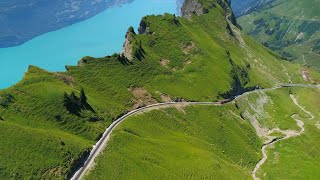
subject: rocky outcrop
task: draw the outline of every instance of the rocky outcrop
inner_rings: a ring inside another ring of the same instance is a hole
[[[135,33],[133,27],[130,27],[127,32],[125,37],[125,41],[123,45],[123,48],[121,53],[126,59],[130,61],[133,60],[133,47],[131,43],[131,36],[135,35]]]
[[[202,15],[204,12],[204,10],[201,3],[198,2],[198,0],[186,0],[183,5],[182,8],[181,13],[182,17],[191,18],[192,14],[194,14],[198,16]]]
[[[190,19],[193,13],[194,14],[200,17],[200,15],[208,13],[210,10],[211,9],[215,8],[217,3],[224,11],[224,15],[229,18],[230,22],[235,25],[235,26],[240,27],[237,23],[235,16],[230,7],[231,5],[231,0],[212,0],[205,5],[207,6],[203,6],[199,1],[200,0],[185,0],[185,1],[182,7],[181,12],[182,17],[184,17]]]
[[[231,0],[217,0],[217,3],[221,6],[224,11],[227,18],[229,19],[231,23],[239,28],[240,28],[240,27],[237,22],[236,19],[236,18],[231,8]]]
[[[151,29],[149,28],[147,23],[144,18],[140,21],[140,24],[138,30],[139,34],[151,34],[153,33],[149,30]]]
[[[130,27],[127,32],[125,37],[125,41],[123,47],[123,49],[121,53],[118,57],[118,60],[123,64],[127,64],[125,65],[132,64],[133,59],[142,60],[144,57],[145,52],[144,49],[143,49],[141,40],[140,40],[136,38],[136,34],[133,28],[134,27]],[[145,31],[144,33],[146,33]]]

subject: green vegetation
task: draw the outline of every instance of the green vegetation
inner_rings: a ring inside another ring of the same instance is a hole
[[[291,90],[301,104],[306,110],[311,112],[315,117],[314,119],[310,119],[310,118],[306,113],[299,114],[304,123],[305,132],[301,136],[293,138],[278,142],[275,146],[268,151],[269,158],[266,162],[262,167],[258,174],[261,177],[265,179],[319,179],[320,177],[319,166],[320,168],[320,154],[319,150],[320,144],[320,138],[319,134],[320,130],[319,121],[320,118],[319,113],[320,108],[319,103],[320,98],[319,93],[320,91],[316,89],[295,88]],[[285,103],[288,105],[290,102]]]
[[[190,20],[168,14],[157,16],[145,16],[142,21],[144,34],[136,34],[130,27],[127,35],[132,59],[127,58],[124,54],[117,54],[100,58],[85,57],[79,61],[78,66],[66,66],[67,71],[52,73],[30,65],[22,81],[7,89],[0,91],[0,129],[2,129],[0,143],[9,145],[0,148],[0,162],[5,162],[0,165],[0,178],[7,179],[19,177],[65,179],[78,166],[81,159],[85,157],[86,153],[99,138],[109,124],[126,112],[140,105],[137,101],[152,100],[143,102],[143,104],[181,99],[189,101],[216,101],[240,93],[244,90],[257,87],[266,88],[289,82],[289,78],[296,83],[304,83],[301,74],[301,66],[282,60],[273,52],[258,44],[251,38],[239,32],[239,37],[229,32],[231,27],[227,30],[228,25],[224,15],[231,13],[229,8],[221,8],[216,0],[209,0],[205,7],[209,7],[207,13],[201,16],[193,16]],[[207,167],[220,168],[215,163],[220,163],[224,167],[220,175],[248,177],[249,170],[258,159],[257,146],[258,142],[245,121],[238,121],[223,114],[229,121],[228,128],[236,128],[244,139],[239,141],[239,137],[227,130],[230,136],[212,136],[216,145],[219,141],[215,138],[231,138],[226,141],[221,141],[217,151],[209,152],[213,147],[209,148],[202,145],[214,141],[209,139],[203,139],[200,149],[195,149],[203,159],[211,158],[206,152],[219,159],[209,163]],[[188,149],[191,145],[186,142],[181,142],[181,147],[168,143],[169,149],[180,148],[188,158],[193,150]],[[194,144],[197,139],[207,138],[211,131],[204,134],[189,134],[187,138],[192,139]],[[320,76],[317,71],[309,69],[310,78],[315,82],[319,82]],[[208,113],[202,117],[209,120],[206,116],[213,116],[213,120],[217,121],[224,118],[216,117],[214,113]],[[145,92],[138,96],[133,90],[139,88]],[[237,144],[248,149],[235,150]],[[234,175],[226,169],[234,169]],[[254,138],[249,144],[249,135]],[[198,178],[207,172],[197,174]],[[221,154],[222,148],[227,155]],[[195,117],[188,121],[197,121]],[[42,157],[51,160],[45,162]],[[200,170],[200,159],[197,165]],[[279,124],[288,125],[284,121]],[[282,109],[287,112],[287,106]],[[217,176],[212,173],[207,176]],[[226,144],[230,141],[235,144]],[[234,127],[231,122],[235,122]]]
[[[261,155],[260,149],[261,143],[250,123],[233,114],[238,114],[238,110],[233,104],[225,106],[190,106],[179,110],[172,108],[161,110],[156,110],[129,118],[115,130],[107,147],[103,154],[98,159],[96,168],[84,179],[151,179],[155,177],[159,177],[159,179],[199,179],[203,178],[214,179],[250,179],[250,172],[259,159]]]
[[[267,3],[262,3],[262,5],[257,7],[248,14],[241,16],[238,20],[244,31],[253,36],[258,41],[262,43],[267,47],[280,53],[284,57],[290,60],[315,67],[320,69],[320,63],[319,59],[320,53],[319,49],[320,31],[319,33],[320,24],[319,1],[315,0],[306,0],[302,1],[298,0],[275,0]]]
[[[249,95],[244,96],[237,100],[237,105],[239,106],[243,113],[242,115],[248,119],[252,119],[253,118],[257,120],[261,126],[270,129],[275,128],[279,128],[283,130],[287,130],[290,129],[299,131],[299,128],[294,120],[290,117],[294,114],[298,114],[303,117],[305,116],[301,109],[294,104],[289,96],[290,92],[288,89],[279,89],[277,90],[268,91],[266,92],[252,93]]]
[[[256,93],[252,92],[240,98],[234,103],[222,106],[191,106],[184,108],[156,110],[129,118],[115,130],[107,147],[102,155],[97,159],[95,169],[87,174],[86,179],[126,179],[130,178],[149,179],[153,177],[160,177],[164,179],[192,179],[207,178],[214,179],[218,177],[224,179],[248,179],[251,171],[261,155],[261,143],[254,130],[249,123],[252,117],[257,119],[261,128],[273,129],[278,128],[285,130],[297,132],[301,130],[291,116],[296,113],[304,123],[305,132],[300,136],[291,138],[278,142],[267,150],[268,158],[258,172],[258,177],[266,179],[318,179],[320,175],[318,170],[320,153],[317,149],[320,145],[319,136],[320,127],[319,114],[319,90],[304,88],[284,88],[276,90]],[[313,120],[290,99],[290,92],[298,99],[299,104],[316,116]],[[285,137],[281,132],[273,132],[268,135],[275,137]],[[231,162],[234,166],[228,166],[224,162]],[[219,168],[215,167],[215,163],[219,163]],[[229,172],[224,172],[227,168]],[[202,154],[203,150],[207,153]]]

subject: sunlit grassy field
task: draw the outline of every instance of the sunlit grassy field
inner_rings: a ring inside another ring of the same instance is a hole
[[[129,118],[115,130],[106,149],[96,162],[96,167],[88,175],[85,179],[151,179],[156,177],[160,179],[200,179],[204,178],[215,179],[250,179],[250,171],[261,156],[260,151],[261,142],[255,133],[249,122],[242,119],[236,115],[232,115],[232,113],[238,114],[238,109],[233,105],[224,106],[193,106],[187,107],[182,110],[173,109],[155,110],[144,114]]]

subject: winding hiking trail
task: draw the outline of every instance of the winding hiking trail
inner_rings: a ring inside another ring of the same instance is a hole
[[[292,84],[291,78],[284,68],[284,71],[288,77],[289,84],[285,84],[279,85],[275,87],[266,89],[258,89],[251,91],[246,92],[240,95],[218,102],[171,102],[154,104],[131,111],[119,118],[110,125],[105,131],[100,139],[93,147],[89,155],[86,159],[81,166],[73,175],[71,179],[76,180],[82,179],[86,172],[91,169],[94,165],[94,161],[98,156],[105,148],[109,140],[113,130],[122,122],[132,116],[142,113],[147,112],[151,110],[172,107],[182,107],[192,105],[222,105],[234,102],[236,100],[242,96],[252,93],[256,92],[271,91],[277,89],[291,87],[317,88],[320,88],[320,85],[302,84]],[[299,136],[304,132],[304,124],[299,118],[296,114],[291,117],[296,121],[297,125],[302,129],[298,132],[291,130],[281,130],[278,128],[273,129],[268,131],[268,135],[274,132],[280,132],[286,136],[282,138],[271,139],[274,137],[267,136],[269,141],[262,146],[262,151],[263,157],[257,164],[252,172],[252,176],[255,180],[260,179],[256,175],[257,172],[267,159],[268,158],[266,150],[270,145],[272,145],[281,140],[290,139],[288,138]],[[227,21],[230,25],[233,32],[241,47],[245,48],[250,57],[252,56],[250,51],[246,48],[246,44],[242,36],[240,31],[233,27],[233,26],[229,19],[230,15],[229,13],[226,17]],[[298,102],[292,94],[291,98],[295,104],[311,117],[312,120],[314,117],[310,112],[305,110]]]
[[[109,140],[113,130],[122,122],[132,116],[135,115],[147,112],[153,110],[158,109],[162,109],[171,107],[180,108],[178,107],[183,107],[191,105],[222,105],[218,102],[168,102],[166,103],[159,103],[150,105],[136,109],[131,111],[119,118],[110,125],[103,134],[99,141],[94,145],[88,157],[81,167],[76,171],[71,179],[72,180],[77,180],[82,179],[85,174],[88,170],[94,166],[94,161],[95,159],[104,149]]]
[[[132,116],[150,111],[150,110],[167,108],[170,107],[182,107],[192,105],[213,105],[217,106],[226,104],[234,102],[234,100],[238,99],[239,97],[247,95],[251,93],[265,91],[271,91],[277,89],[291,87],[319,88],[320,87],[316,85],[298,84],[285,84],[271,88],[265,89],[258,89],[244,93],[231,99],[225,100],[225,103],[220,103],[223,101],[217,102],[175,102],[159,103],[140,108],[129,112],[116,120],[107,128],[100,139],[93,147],[88,157],[80,168],[76,171],[71,179],[76,180],[82,179],[86,172],[94,166],[94,161],[99,154],[103,151],[107,144],[110,139],[113,130],[122,122]],[[297,125],[301,128],[301,132],[289,131],[282,131],[279,129],[274,129],[271,131],[279,131],[287,136],[282,139],[287,139],[294,136],[300,135],[304,130],[303,126],[303,122],[298,119],[294,115],[294,119],[297,121]],[[262,149],[264,154],[263,158],[256,166],[255,170],[253,174],[254,178],[256,173],[262,164],[266,161],[267,157],[265,150],[268,144],[266,144]],[[296,99],[294,97],[294,102],[296,102],[299,107],[303,109],[303,111],[310,115],[312,115],[311,113],[305,110],[298,104]],[[273,144],[279,140],[273,140],[273,142],[269,142],[269,144]]]
[[[299,119],[300,117],[296,114],[292,115],[291,117],[296,121],[298,128],[299,126],[300,130],[299,132],[292,130],[282,130],[278,128],[275,128],[268,131],[268,135],[266,137],[268,138],[268,142],[263,145],[262,147],[262,151],[263,157],[256,165],[253,171],[252,172],[252,176],[254,180],[258,180],[261,179],[257,177],[257,172],[266,161],[268,159],[267,150],[268,147],[271,146],[280,141],[294,137],[298,137],[299,136],[305,131],[304,126],[304,122]],[[295,105],[299,107],[302,111],[309,115],[311,117],[308,119],[314,119],[314,115],[310,112],[306,110],[299,104],[297,99],[293,96],[295,95],[290,94],[290,97]],[[272,136],[268,136],[273,133],[275,132],[278,132],[283,134],[285,136],[281,138],[273,138]]]

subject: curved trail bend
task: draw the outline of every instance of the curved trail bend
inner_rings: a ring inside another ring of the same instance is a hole
[[[90,168],[94,166],[94,161],[97,156],[103,151],[110,138],[110,136],[112,132],[118,125],[129,117],[134,115],[156,109],[161,109],[171,107],[182,107],[190,105],[214,105],[218,106],[223,104],[220,102],[168,102],[166,103],[159,103],[140,108],[129,112],[116,120],[107,128],[100,139],[93,147],[88,157],[84,163],[82,167],[77,170],[72,177],[71,180],[77,180],[82,179],[85,174]],[[234,100],[240,97],[254,92],[269,91],[282,88],[291,87],[297,87],[316,88],[320,88],[320,86],[307,85],[303,84],[285,84],[283,85],[277,86],[273,88],[263,89],[257,89],[232,98],[233,99],[228,99],[225,104],[229,103],[234,102]],[[298,126],[299,124],[297,120]]]
[[[72,180],[77,180],[82,179],[86,172],[93,166],[94,166],[94,161],[97,156],[102,152],[110,138],[110,136],[112,132],[118,125],[129,117],[137,114],[147,112],[156,109],[160,109],[172,107],[182,107],[190,105],[220,105],[220,103],[218,102],[169,102],[165,103],[159,103],[140,108],[129,112],[118,119],[111,124],[106,130],[103,134],[99,141],[95,144],[83,166],[76,172],[75,173],[71,179]]]
[[[294,137],[300,136],[305,130],[304,127],[304,122],[300,120],[298,115],[296,114],[295,114],[291,117],[296,121],[298,128],[299,126],[300,130],[299,132],[291,130],[282,130],[278,128],[275,128],[268,131],[268,133],[269,135],[275,132],[278,132],[284,134],[285,136],[281,138],[277,138],[269,140],[269,142],[265,143],[262,147],[262,151],[263,157],[257,164],[252,172],[252,176],[254,180],[258,180],[261,178],[258,178],[256,174],[261,167],[266,161],[268,157],[267,154],[267,149],[270,145],[271,146],[280,141]],[[295,105],[299,107],[302,111],[309,115],[311,117],[308,119],[314,119],[314,115],[310,112],[306,110],[299,104],[297,99],[291,94],[290,95],[290,96]],[[273,137],[269,136],[267,137],[271,138]]]

